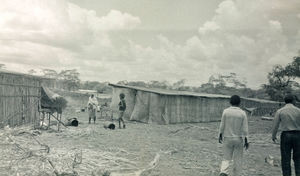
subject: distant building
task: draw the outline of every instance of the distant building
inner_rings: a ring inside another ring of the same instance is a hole
[[[98,91],[94,90],[82,89],[78,89],[80,90],[75,91],[76,93],[88,95],[89,96],[93,94],[95,97],[102,99],[109,99],[111,98],[111,94],[107,94],[99,93]]]
[[[97,97],[99,96],[99,93],[95,90],[82,89],[78,89],[76,92],[78,93],[90,95],[93,95]]]

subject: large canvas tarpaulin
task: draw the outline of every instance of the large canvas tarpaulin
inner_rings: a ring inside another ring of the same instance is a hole
[[[166,96],[157,94],[155,93],[150,93],[149,113],[149,119],[148,123],[169,124],[169,120],[167,116],[166,115],[166,100],[167,100]]]
[[[47,88],[46,87],[42,87],[41,90],[41,106],[44,107],[49,107],[53,106],[53,103],[54,105],[56,99],[61,96],[59,96],[59,95],[53,92]]]
[[[149,108],[150,98],[150,94],[145,92],[139,91],[138,91],[135,97],[136,99],[133,111],[131,115],[130,120],[133,120],[148,123],[149,121]]]
[[[119,93],[124,93],[125,95],[126,106],[126,110],[124,116],[125,119],[129,120],[133,110],[135,103],[135,97],[136,91],[132,89],[120,88],[118,89],[113,89],[113,94],[111,104],[110,103],[110,108],[115,112],[114,115],[114,116],[118,116],[118,113],[117,113],[119,110],[118,105],[120,101],[119,95],[121,94]]]
[[[166,115],[166,102],[167,98],[162,96],[158,94],[145,92],[141,91],[137,91],[135,104],[134,109],[131,115],[130,120],[140,121],[141,122],[148,123],[152,123],[165,124],[169,123],[168,117]]]

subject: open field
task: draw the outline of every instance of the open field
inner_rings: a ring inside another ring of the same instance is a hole
[[[219,166],[222,157],[221,144],[218,144],[217,137],[219,123],[175,124],[177,125],[154,125],[129,122],[126,129],[107,130],[103,128],[104,120],[99,120],[94,124],[87,124],[87,113],[76,113],[69,112],[65,116],[72,117],[77,116],[80,123],[78,127],[62,128],[61,132],[55,131],[56,126],[52,126],[50,130],[35,131],[27,127],[20,127],[13,129],[4,129],[0,130],[0,175],[70,175],[74,174],[83,175],[102,175],[105,170],[110,171],[112,176],[131,176],[135,175],[166,176],[214,176],[218,175]],[[249,151],[245,152],[244,175],[259,176],[269,176],[280,175],[280,167],[275,167],[265,163],[265,157],[269,155],[279,157],[279,145],[272,143],[270,137],[271,121],[264,121],[257,117],[249,118],[250,142],[251,142]]]

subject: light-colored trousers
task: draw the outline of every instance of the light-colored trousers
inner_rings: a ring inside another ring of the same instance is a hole
[[[224,159],[221,164],[221,167],[220,172],[225,174],[230,175],[230,171],[229,170],[231,161],[233,160],[233,176],[240,176],[241,174],[243,163],[242,165],[243,159],[243,141],[242,137],[225,137],[223,141],[223,149]]]

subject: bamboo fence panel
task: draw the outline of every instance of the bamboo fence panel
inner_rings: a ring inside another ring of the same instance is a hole
[[[26,75],[1,72],[0,73],[0,128],[7,125],[12,126],[16,126],[21,125],[25,123],[35,123],[39,120],[38,109],[38,105],[40,98],[41,83],[40,78]]]

